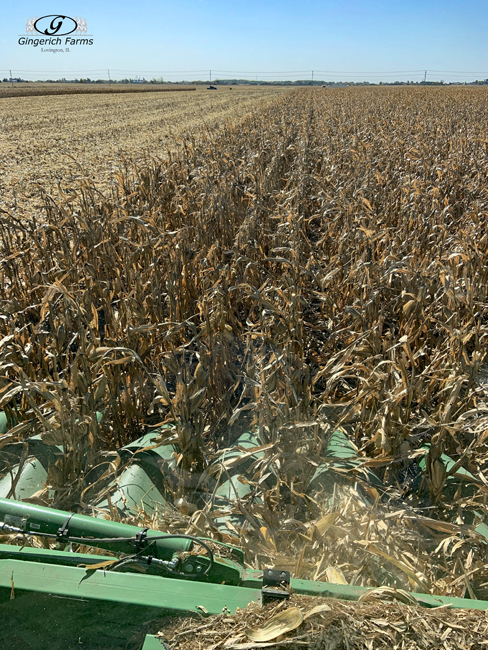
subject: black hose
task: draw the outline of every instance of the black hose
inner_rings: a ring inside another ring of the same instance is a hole
[[[162,539],[186,539],[203,546],[206,550],[209,557],[209,564],[205,571],[197,576],[204,576],[208,575],[214,564],[214,555],[207,543],[196,537],[188,535],[176,534],[165,534],[145,538],[147,545],[144,551],[156,541]],[[119,543],[121,542],[137,544],[141,542],[135,537],[119,538],[88,538],[67,536],[61,540],[65,543],[78,543],[90,546],[90,542],[105,543]],[[56,534],[34,531],[26,531],[2,522],[0,522],[0,532],[9,529],[16,534],[31,535],[44,537],[57,538]],[[185,574],[181,572],[174,571],[168,567],[162,567],[169,573],[179,577],[184,576],[189,578],[189,574]]]
[[[145,537],[147,544],[144,550],[154,542],[160,539],[185,539],[190,540],[195,543],[199,544],[205,548],[209,557],[209,565],[203,573],[198,575],[207,576],[214,564],[214,556],[212,551],[208,545],[200,539],[193,536],[178,534],[166,534],[157,536]],[[67,541],[81,544],[90,545],[90,542],[116,543],[121,542],[138,544],[138,540],[134,537],[126,538],[80,538],[68,536]],[[188,575],[173,571],[173,573],[180,575]]]

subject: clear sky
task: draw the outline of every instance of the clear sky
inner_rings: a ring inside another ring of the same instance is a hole
[[[107,78],[109,69],[112,78],[143,76],[147,79],[162,77],[166,80],[185,80],[208,79],[210,69],[214,78],[308,79],[314,69],[315,79],[368,81],[421,80],[426,68],[429,80],[466,81],[488,78],[488,0],[408,0],[401,2],[350,0],[177,0],[107,1],[99,4],[91,0],[38,0],[31,2],[3,0],[1,12],[0,33],[0,76],[21,76],[27,79],[67,77]],[[60,13],[71,17],[80,16],[87,21],[87,33],[93,37],[93,45],[77,45],[64,52],[41,51],[41,46],[18,45],[19,35],[26,35],[26,19]]]

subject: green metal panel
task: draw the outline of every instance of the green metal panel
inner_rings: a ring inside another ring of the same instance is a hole
[[[351,585],[335,584],[324,582],[295,579],[291,579],[290,585],[293,592],[299,594],[333,598],[344,600],[357,601],[361,595],[367,592],[370,588]],[[431,608],[450,604],[454,607],[464,609],[469,609],[488,610],[488,601],[475,600],[452,597],[431,595],[412,592],[412,594],[418,601],[420,605]],[[262,572],[256,571],[249,571],[244,573],[241,585],[257,589],[262,583]]]
[[[35,493],[45,487],[47,476],[47,471],[39,459],[34,458],[25,463],[22,467],[20,475],[16,483],[14,493],[10,498],[21,500],[30,497]],[[8,473],[0,480],[0,497],[6,498],[10,491],[12,484],[12,476],[16,479],[19,471],[19,464],[12,468],[12,474]]]
[[[225,607],[232,613],[254,601],[259,601],[261,590],[236,586],[183,580],[136,573],[121,573],[25,561],[26,560],[0,560],[0,588],[11,590],[11,580],[13,580],[15,591],[38,592],[59,596],[122,603],[147,607],[156,607],[176,613],[198,612],[201,605],[211,614],[220,614]]]
[[[327,511],[337,507],[336,499],[342,499],[345,492],[353,485],[357,488],[356,493],[361,495],[365,505],[371,504],[371,499],[361,489],[358,477],[366,480],[369,485],[380,488],[383,482],[369,469],[363,469],[356,473],[351,472],[359,467],[362,461],[358,456],[357,449],[342,431],[334,431],[322,457],[322,461],[317,468],[309,484],[308,491],[315,499],[322,503]]]
[[[149,514],[153,514],[156,508],[160,510],[167,507],[167,502],[161,491],[157,489],[155,484],[144,469],[138,462],[134,462],[128,469],[124,471],[114,484],[115,490],[111,495],[111,499],[112,507],[116,507],[120,515],[124,516],[137,514],[141,509]],[[108,500],[105,499],[96,504],[96,508],[105,511],[108,515],[110,511]]]
[[[10,559],[23,560],[31,562],[42,562],[50,564],[59,564],[77,566],[80,564],[95,564],[107,560],[114,560],[113,556],[104,556],[81,553],[75,553],[52,549],[41,549],[27,546],[22,547],[6,544],[0,544],[0,560]]]
[[[476,525],[475,531],[486,539],[488,540],[488,526],[484,523],[482,523],[477,526]]]
[[[148,451],[156,454],[165,460],[171,460],[175,461],[174,457],[174,453],[176,449],[175,445],[171,444],[158,444],[156,441],[161,434],[163,430],[169,427],[163,426],[164,427],[157,428],[125,446],[120,450],[121,452],[125,451],[135,453],[140,451],[148,447],[154,447]],[[156,443],[159,446],[155,447]]]
[[[112,507],[116,508],[121,516],[135,515],[142,509],[149,514],[153,514],[156,509],[160,510],[169,506],[166,496],[165,483],[165,477],[169,478],[176,468],[176,462],[175,453],[178,448],[174,445],[161,445],[151,449],[147,447],[153,447],[160,432],[158,429],[133,442],[119,450],[119,454],[124,462],[133,457],[133,463],[114,481],[111,496]],[[110,513],[110,509],[107,498],[96,504],[97,509]]]
[[[7,433],[9,427],[8,426],[8,421],[5,412],[1,411],[0,412],[0,435],[3,434]]]
[[[452,501],[461,482],[462,497],[471,496],[475,493],[477,480],[466,468],[459,467],[454,474],[448,477],[446,483],[443,494]],[[471,524],[477,519],[478,521],[485,518],[482,514],[476,511],[468,511],[464,510],[464,518],[466,523]],[[442,454],[441,458],[447,471],[451,470],[455,463],[453,459],[446,454]],[[476,532],[488,540],[488,527],[484,522],[475,527]],[[426,457],[424,456],[419,463],[420,468],[425,472],[426,464]],[[423,449],[429,449],[431,445],[425,445]]]
[[[1,454],[2,460],[0,466],[5,474],[0,481],[0,497],[6,498],[12,485],[11,474],[16,478],[20,467],[19,463],[25,444],[27,444],[29,457],[22,466],[20,475],[17,480],[14,494],[8,498],[19,500],[28,498],[45,487],[49,465],[58,459],[63,452],[62,447],[44,444],[40,435],[36,435],[22,442],[11,443],[2,448]],[[6,470],[11,467],[10,471]]]
[[[22,453],[24,444],[27,443],[29,447],[29,453],[34,456],[40,459],[43,465],[47,466],[47,461],[52,462],[64,452],[62,445],[49,445],[44,443],[41,434],[37,434],[26,439],[10,443],[2,448],[2,457],[7,460],[9,464],[13,464],[19,461]],[[5,412],[0,411],[0,435],[6,433],[9,429],[9,423]],[[96,414],[97,422],[100,423],[103,417],[103,413],[97,412]],[[3,463],[0,463],[0,472],[3,468]]]
[[[227,522],[238,528],[242,527],[246,520],[244,516],[236,513],[233,509],[237,500],[248,496],[251,492],[250,484],[239,482],[238,477],[245,474],[254,462],[264,456],[264,451],[258,451],[241,461],[239,460],[247,450],[261,445],[257,432],[246,432],[236,440],[234,448],[224,451],[214,464],[226,463],[229,467],[222,475],[223,480],[215,492],[211,511],[215,514],[222,510],[222,516],[213,518],[215,526],[228,535],[237,535],[232,527],[227,527]]]
[[[151,635],[146,635],[144,644],[141,650],[165,650],[166,647],[162,641],[158,637]]]
[[[339,431],[335,431],[332,435],[325,451],[325,455],[326,461],[321,463],[317,468],[310,483],[310,489],[315,490],[322,489],[328,494],[332,494],[335,484],[340,483],[350,483],[350,481],[345,475],[338,473],[341,471],[354,469],[361,465],[361,459],[359,458],[357,449],[343,432]],[[364,470],[365,476],[370,484],[379,487],[383,485],[380,480],[371,470]]]
[[[108,601],[137,607],[160,608],[178,614],[198,611],[202,607],[210,614],[220,614],[225,607],[231,614],[250,603],[260,601],[261,574],[256,572],[243,581],[243,586],[234,586],[185,581],[146,575],[110,572],[9,559],[0,561],[0,617],[5,603],[9,600],[13,581],[16,597],[33,591],[54,596],[100,602],[100,606]],[[368,590],[360,587],[292,579],[291,586],[295,593],[355,601]],[[473,600],[413,593],[419,604],[428,607],[446,605],[466,609],[488,610],[488,602]]]
[[[264,456],[264,451],[256,452],[241,462],[238,461],[248,449],[259,447],[261,443],[256,433],[246,432],[236,440],[235,447],[222,453],[214,464],[227,463],[233,463],[227,473],[223,475],[224,477],[228,475],[228,479],[223,481],[216,491],[216,496],[220,498],[215,500],[216,504],[221,503],[224,507],[234,503],[236,498],[236,492],[240,499],[250,493],[250,488],[248,484],[243,484],[237,480],[237,477],[245,473],[248,468],[258,459]]]

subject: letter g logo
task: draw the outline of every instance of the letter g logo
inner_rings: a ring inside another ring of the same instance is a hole
[[[72,18],[66,16],[54,15],[50,15],[39,18],[34,24],[34,27],[37,32],[47,36],[64,36],[73,33],[77,27],[76,21]]]

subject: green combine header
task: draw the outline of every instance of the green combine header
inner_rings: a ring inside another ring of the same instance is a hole
[[[167,615],[232,613],[252,602],[267,602],[288,597],[291,590],[300,594],[356,600],[365,592],[365,588],[311,581],[290,579],[290,574],[277,568],[262,571],[244,570],[242,550],[208,540],[179,535],[165,535],[156,531],[0,498],[0,531],[20,535],[32,535],[58,541],[61,545],[82,544],[108,550],[123,556],[119,559],[113,557],[0,544],[0,616],[3,638],[9,648],[73,648],[82,645],[89,648],[122,648],[143,629],[146,622]],[[483,601],[413,594],[420,604],[431,607],[449,604],[461,608],[488,609],[488,603]],[[152,635],[134,641],[134,648],[162,648],[161,642]],[[216,557],[220,545],[222,556]]]
[[[172,534],[111,520],[108,516],[115,513],[122,518],[168,506],[164,484],[174,469],[175,449],[170,445],[157,445],[154,432],[119,450],[119,455],[132,454],[132,460],[104,491],[105,497],[92,508],[94,516],[68,512],[35,504],[32,496],[45,485],[48,466],[63,452],[60,448],[44,444],[37,435],[21,443],[12,443],[2,449],[2,459],[10,465],[0,482],[0,534],[15,544],[0,544],[0,617],[3,647],[13,650],[37,649],[64,650],[73,648],[150,650],[163,647],[162,641],[152,634],[151,623],[166,616],[231,614],[253,602],[266,603],[288,598],[291,593],[358,601],[367,588],[319,581],[294,579],[280,565],[259,571],[247,569],[237,535],[235,545],[190,535]],[[232,540],[231,533],[245,522],[228,505],[249,495],[249,483],[238,480],[263,453],[256,435],[248,432],[242,435],[219,462],[226,462],[226,480],[216,486],[212,495],[214,524]],[[345,472],[361,464],[355,448],[341,431],[330,438],[323,462],[318,463],[312,483],[327,495]],[[487,601],[413,593],[417,603],[427,607],[449,606],[487,610]],[[381,486],[379,479],[368,470],[364,470],[371,485]],[[26,544],[34,537],[38,547]],[[25,455],[26,444],[30,455]]]

